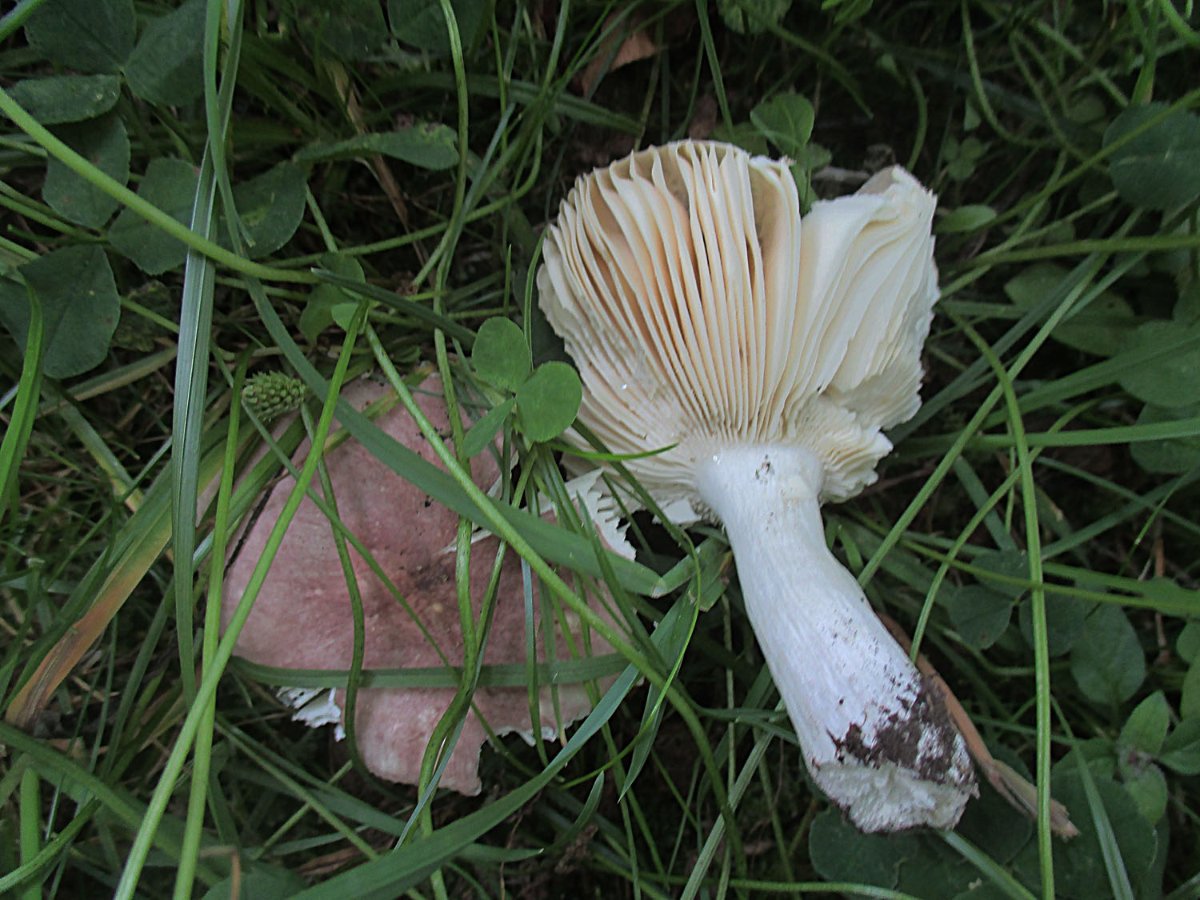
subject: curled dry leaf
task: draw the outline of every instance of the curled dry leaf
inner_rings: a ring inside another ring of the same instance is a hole
[[[456,596],[454,543],[458,517],[393,472],[356,441],[350,439],[328,453],[326,460],[341,520],[361,540],[407,602],[410,613],[354,551],[350,551],[365,611],[365,669],[433,667],[462,664],[464,645]],[[258,664],[281,668],[349,670],[352,657],[353,628],[351,605],[328,519],[310,499],[303,500],[237,643],[237,655]],[[454,689],[363,688],[357,694],[356,737],[363,760],[376,776],[415,785],[429,738],[454,696]],[[538,723],[531,723],[528,689],[480,687],[440,783],[464,794],[479,793],[478,759],[489,728],[497,734],[517,732],[531,738],[535,726],[549,739],[592,708],[583,684],[568,684],[540,690]],[[510,553],[500,578],[492,627],[484,653],[485,665],[525,663],[526,629],[520,561]],[[226,574],[223,626],[236,607],[293,482],[289,476],[274,488],[256,521],[248,529]],[[433,452],[404,408],[396,406],[375,421],[383,431],[428,461],[437,463]],[[470,582],[474,613],[477,617],[499,543],[488,536],[471,547]],[[431,377],[416,394],[420,407],[443,434],[450,427],[439,383]],[[336,690],[330,703],[300,711],[312,725],[335,721],[344,726],[344,691]],[[342,396],[360,410],[391,390],[364,379],[348,387]],[[483,488],[495,483],[500,470],[490,453],[472,459],[473,479]],[[549,658],[547,624],[535,602],[534,620],[540,659]],[[581,646],[581,626],[575,614],[563,611],[577,646]],[[569,657],[567,637],[560,630],[552,636],[559,658]],[[596,635],[589,636],[593,654],[611,649]],[[296,703],[311,699],[316,692],[302,691],[286,694]],[[297,450],[297,460],[307,454],[307,442]]]
[[[634,15],[621,27],[609,34],[578,81],[582,95],[589,96],[602,76],[630,64],[654,56],[660,49],[645,28],[641,27],[642,16]],[[606,20],[604,27],[607,31],[618,18],[619,14],[615,13]]]
[[[1033,820],[1037,819],[1038,804],[1036,787],[1010,766],[994,758],[966,710],[948,685],[925,655],[918,653],[916,664],[921,673],[931,680],[942,694],[948,714],[963,737],[975,763],[1002,798],[1017,810]],[[1068,840],[1078,836],[1080,832],[1070,819],[1069,812],[1061,802],[1050,798],[1050,820],[1052,832],[1059,837]],[[885,614],[880,614],[880,619],[906,653],[911,651],[911,639],[896,621]]]

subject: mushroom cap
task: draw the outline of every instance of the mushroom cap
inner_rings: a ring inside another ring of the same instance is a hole
[[[615,453],[632,454],[663,448],[660,453],[627,462],[627,466],[662,503],[680,501],[703,510],[693,479],[697,462],[732,444],[791,444],[808,448],[824,465],[821,499],[846,499],[874,480],[874,466],[892,447],[881,431],[912,416],[919,406],[920,354],[938,294],[930,228],[936,200],[899,166],[877,173],[857,194],[815,204],[801,220],[797,190],[787,162],[752,156],[731,144],[683,141],[641,151],[578,179],[547,233],[538,281],[540,306],[580,370],[585,389],[579,419]]]
[[[464,645],[456,597],[454,541],[459,517],[395,473],[358,442],[349,439],[327,454],[326,461],[341,520],[356,534],[423,623],[425,631],[352,548],[350,553],[364,608],[365,668],[414,668],[446,665],[461,665]],[[349,597],[328,519],[308,497],[301,504],[237,642],[235,654],[258,664],[282,668],[348,670],[351,663],[354,631]],[[364,762],[373,773],[388,780],[417,784],[425,747],[456,691],[448,688],[364,688],[357,693],[356,738]],[[532,722],[527,688],[480,687],[439,784],[465,794],[479,793],[479,750],[489,737],[484,722],[497,734],[517,732],[531,738],[535,726],[547,739],[557,736],[565,725],[587,714],[592,708],[584,684],[566,684],[540,691],[538,723]],[[524,664],[526,657],[526,620],[520,562],[510,553],[502,568],[490,632],[484,651],[485,664]],[[222,628],[229,622],[294,481],[287,475],[271,492],[258,518],[247,530],[226,573]],[[375,420],[382,430],[428,461],[437,462],[434,453],[405,409],[398,405]],[[499,543],[488,536],[473,543],[470,565],[471,598],[477,617]],[[450,427],[438,379],[429,377],[415,393],[419,405],[442,434]],[[345,389],[342,397],[359,409],[390,392],[390,388],[364,378]],[[344,724],[344,691],[337,690],[333,704],[299,717],[318,725],[335,719]],[[500,473],[491,453],[472,459],[473,479],[483,488],[493,483]],[[534,617],[539,659],[551,658],[548,622],[535,599]],[[565,609],[557,615],[569,625],[578,648],[583,628],[576,615]],[[558,658],[571,658],[562,628],[554,628],[554,648]],[[609,652],[609,645],[593,633],[589,644],[592,654]],[[307,441],[296,452],[297,461],[307,453]],[[316,692],[297,692],[301,704]]]

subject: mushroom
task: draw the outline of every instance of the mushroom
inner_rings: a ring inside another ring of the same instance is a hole
[[[405,599],[411,613],[352,549],[351,555],[364,609],[365,669],[461,666],[464,645],[456,596],[454,543],[458,516],[394,473],[359,443],[349,440],[325,457],[341,520],[356,534]],[[255,663],[279,668],[348,670],[351,664],[354,632],[350,601],[328,518],[308,497],[301,504],[237,642],[236,655]],[[467,795],[480,793],[479,752],[489,735],[516,732],[531,741],[535,726],[546,740],[558,737],[564,726],[588,713],[592,707],[584,683],[541,688],[537,724],[532,722],[527,687],[480,687],[439,784]],[[432,733],[456,692],[451,688],[364,688],[357,693],[355,725],[358,748],[367,767],[380,778],[417,784],[422,758]],[[503,566],[483,663],[490,665],[525,663],[526,619],[520,561],[510,555]],[[292,484],[290,475],[276,486],[240,542],[225,578],[223,628],[237,605]],[[283,689],[281,697],[300,709],[295,717],[311,725],[345,725],[344,691]],[[382,414],[375,423],[390,436],[433,463],[435,455],[406,411],[398,406]],[[475,542],[469,568],[474,615],[478,616],[498,545],[494,537]],[[419,405],[441,431],[449,422],[438,379],[429,377],[416,394]],[[391,389],[365,378],[347,387],[342,396],[359,409],[389,393]],[[575,647],[598,655],[610,649],[596,634],[584,644],[581,624],[572,612],[562,611]],[[480,487],[494,483],[500,471],[490,453],[472,459],[473,475]],[[535,602],[534,621],[540,660],[550,659],[550,617],[543,617]],[[558,658],[570,658],[569,641],[559,627],[552,642]],[[296,451],[299,459],[307,452],[307,442]]]
[[[805,762],[815,784],[865,832],[955,825],[975,785],[966,745],[947,715],[939,692],[920,674],[878,619],[856,581],[837,561],[825,544],[820,504],[847,499],[875,480],[875,466],[892,446],[881,430],[910,418],[919,407],[920,354],[938,294],[930,228],[936,199],[898,166],[878,173],[855,195],[815,204],[801,220],[797,191],[787,162],[751,156],[730,144],[684,141],[639,152],[578,179],[546,234],[538,284],[540,305],[579,369],[585,393],[578,420],[625,464],[663,509],[683,520],[700,516],[723,524],[732,545],[746,611],[799,739]]]

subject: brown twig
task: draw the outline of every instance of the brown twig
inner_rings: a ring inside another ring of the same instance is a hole
[[[1035,786],[1009,766],[993,757],[965,709],[942,677],[923,654],[918,654],[916,664],[919,670],[941,693],[947,712],[963,737],[976,764],[993,787],[1010,805],[1033,820],[1037,815],[1037,791]],[[1051,831],[1060,838],[1069,839],[1078,835],[1079,831],[1070,820],[1068,811],[1064,805],[1051,799]],[[901,627],[887,615],[880,613],[879,618],[905,650],[911,650],[911,640]]]
[[[339,63],[329,63],[327,69],[336,89],[343,99],[347,117],[358,135],[368,134],[370,130],[366,123],[356,91],[344,66]],[[409,225],[409,214],[402,190],[382,155],[377,153],[370,155],[368,163],[385,195],[388,199],[402,226],[407,229]]]

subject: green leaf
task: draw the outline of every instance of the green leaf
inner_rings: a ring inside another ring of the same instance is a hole
[[[942,234],[965,233],[977,231],[985,227],[997,217],[997,213],[992,207],[984,205],[965,205],[949,211],[936,222],[936,231]]]
[[[357,306],[358,298],[337,285],[323,283],[316,286],[311,292],[299,320],[300,331],[310,343],[315,343],[320,333],[334,324],[333,308],[347,304]],[[323,255],[319,262],[319,267],[364,284],[365,276],[361,265],[355,257],[332,253]]]
[[[1128,392],[1142,401],[1171,409],[1195,403],[1195,393],[1180,389],[1182,385],[1200,384],[1200,345],[1188,350],[1169,353],[1131,369],[1122,375],[1119,383]],[[1150,350],[1167,341],[1177,341],[1189,334],[1200,335],[1200,323],[1195,323],[1185,328],[1174,322],[1156,321],[1142,324],[1132,335],[1127,346],[1129,352]]]
[[[1162,750],[1170,722],[1170,707],[1163,693],[1158,691],[1148,697],[1137,706],[1126,722],[1117,741],[1118,766],[1126,788],[1137,804],[1144,817],[1151,823],[1157,822],[1165,812],[1167,800],[1167,789],[1163,771],[1151,760]]]
[[[815,119],[815,114],[812,104],[802,95],[792,92],[784,92],[761,103],[750,112],[750,120],[761,133],[785,155],[796,158],[802,154],[810,139]]]
[[[1047,592],[1045,604],[1049,655],[1053,658],[1069,652],[1083,634],[1088,615],[1096,604],[1075,597]],[[1018,621],[1022,635],[1029,646],[1033,647],[1032,604],[1028,598],[1019,604]]]
[[[360,296],[348,302],[335,304],[331,309],[331,313],[334,323],[344,331],[348,331],[360,304],[366,302],[368,310],[377,305],[372,301],[365,301]]]
[[[189,0],[183,5],[156,19],[145,28],[124,70],[131,90],[136,96],[150,103],[168,106],[185,105],[197,99],[203,94],[202,49],[206,15],[206,0]]]
[[[1157,898],[1163,895],[1167,864],[1170,847],[1171,829],[1169,821],[1165,817],[1154,824],[1154,834],[1156,845],[1156,850],[1152,863],[1144,871],[1131,873],[1135,895],[1141,898]]]
[[[296,154],[296,160],[304,162],[356,158],[377,154],[395,158],[419,167],[432,170],[444,170],[456,165],[458,158],[456,133],[443,124],[423,123],[389,132],[366,134],[335,142],[318,142],[310,145]]]
[[[41,124],[48,125],[76,122],[94,118],[110,110],[116,103],[120,93],[120,79],[112,75],[74,75],[50,76],[19,81],[9,89],[10,96]]]
[[[1181,109],[1139,134],[1114,152],[1110,158],[1109,172],[1115,186],[1124,200],[1136,206],[1163,210],[1186,206],[1200,195],[1200,118]],[[1126,109],[1109,126],[1104,135],[1104,146],[1109,146],[1118,139],[1135,131],[1167,108],[1164,103],[1152,103],[1144,106]]]
[[[1145,678],[1145,663],[1144,654],[1135,632],[1123,610],[1113,605],[1101,605],[1088,617],[1083,633],[1071,652],[1070,665],[1071,672],[1081,691],[1096,704],[1115,706],[1130,698]]]
[[[969,889],[970,885],[979,879],[979,872],[971,863],[946,849],[925,841],[918,856],[901,864],[897,889],[907,896],[922,898],[940,898],[951,897],[963,890]]]
[[[1172,311],[1172,318],[1178,325],[1190,325],[1200,321],[1200,281],[1193,280],[1182,289]],[[1183,276],[1187,263],[1186,261],[1176,271],[1178,275]],[[1181,226],[1180,233],[1184,233],[1185,226]],[[1183,253],[1187,255],[1186,249]]]
[[[365,59],[378,49],[386,37],[387,29],[382,8],[377,0],[305,0],[302,6],[304,14],[300,19],[301,31],[320,55],[328,54],[342,61],[351,62]]]
[[[388,11],[392,34],[401,41],[435,56],[447,56],[450,52],[450,41],[446,23],[439,0],[389,0]],[[454,12],[462,46],[467,50],[474,44],[484,24],[488,6],[487,0],[452,0],[451,5]]]
[[[1175,437],[1149,441],[1138,441],[1130,444],[1130,452],[1135,462],[1146,471],[1157,474],[1180,474],[1187,473],[1200,464],[1200,434],[1187,437]],[[1143,408],[1136,423],[1140,425],[1150,425],[1177,421],[1200,415],[1200,404],[1172,409],[1167,409],[1148,403]]]
[[[46,0],[26,22],[26,36],[32,48],[48,60],[81,72],[90,73],[118,73],[133,49],[136,22],[132,0]]]
[[[75,245],[55,250],[22,266],[19,270],[41,303],[44,321],[43,372],[52,378],[68,378],[92,369],[106,358],[110,341],[120,314],[120,304],[112,271],[104,251],[95,245]],[[29,300],[24,286],[10,279],[0,280],[0,321],[20,346],[24,346],[29,323]]]
[[[1028,589],[1015,581],[1029,582],[1028,558],[1024,552],[1013,550],[1005,551],[989,551],[978,555],[972,561],[972,566],[1001,577],[993,579],[983,575],[979,576],[980,583],[991,590],[1014,599],[1025,593]]]
[[[516,401],[514,397],[510,397],[494,407],[472,425],[464,437],[463,446],[463,451],[466,456],[472,457],[479,453],[491,444],[514,408]]]
[[[1124,299],[1108,290],[1100,294],[1085,307],[1074,313],[1057,326],[1051,336],[1060,343],[1085,352],[1103,356],[1112,356],[1122,348],[1137,320],[1132,309]],[[1070,277],[1068,270],[1054,264],[1042,263],[1029,267],[1004,285],[1005,292],[1015,305],[1023,311],[1031,310],[1047,296],[1060,288]]]
[[[1165,814],[1168,798],[1168,791],[1164,772],[1156,765],[1150,764],[1125,779],[1124,786],[1144,819],[1151,824],[1158,822]]]
[[[1156,691],[1137,705],[1124,725],[1118,739],[1118,744],[1149,755],[1156,755],[1162,748],[1170,722],[1170,707],[1162,691]]]
[[[538,367],[530,378],[516,390],[517,414],[517,423],[522,432],[531,440],[537,442],[547,441],[559,435],[574,422],[582,399],[582,387],[579,377],[574,368],[564,362],[547,362]]]
[[[110,228],[109,238],[114,248],[130,259],[148,274],[157,275],[181,265],[186,257],[186,246],[128,209],[123,209]],[[182,160],[166,158],[158,158],[151,161],[137,191],[138,195],[186,225],[190,222],[198,178],[195,166]]]
[[[953,135],[948,135],[945,140],[944,153],[945,158],[948,162],[947,171],[948,176],[956,181],[964,181],[974,175],[977,169],[977,165],[987,152],[989,145],[972,136],[967,138],[960,143]]]
[[[93,228],[101,228],[119,207],[119,202],[52,157],[48,160],[46,178],[43,187],[43,200],[63,218],[77,224]],[[96,120],[63,126],[55,130],[58,137],[100,170],[124,186],[129,180],[130,144],[123,122],[119,116],[112,114]]]
[[[1200,775],[1200,718],[1189,718],[1184,720],[1169,734],[1157,759],[1163,765],[1180,774],[1187,775]]]
[[[758,129],[748,122],[740,122],[728,127],[721,121],[714,130],[712,135],[713,139],[735,144],[753,155],[765,155],[769,153],[769,148],[766,140]]]
[[[792,0],[717,0],[717,7],[727,26],[737,33],[756,34],[764,32],[769,25],[777,25],[792,5]]]
[[[914,836],[904,834],[882,835],[861,833],[843,817],[840,811],[828,809],[816,816],[811,825],[808,844],[810,857],[813,867],[825,880],[866,884],[892,889],[898,884],[900,864],[919,855],[920,843]]]
[[[1068,755],[1071,759],[1070,763],[1060,761],[1055,772],[1060,771],[1077,772],[1077,763],[1072,754],[1078,754],[1083,760],[1087,768],[1094,777],[1110,780],[1116,779],[1118,766],[1115,742],[1107,738],[1090,738],[1078,740]]]
[[[989,647],[1002,635],[1009,625],[1014,604],[1012,598],[980,585],[967,585],[948,592],[942,603],[948,613],[954,628],[966,643],[981,649]]]
[[[1191,620],[1185,624],[1176,641],[1176,651],[1185,662],[1192,663],[1200,656],[1200,620]]]
[[[304,170],[292,163],[285,162],[277,165],[266,172],[236,186],[234,190],[234,200],[237,211],[246,232],[248,255],[254,259],[274,252],[288,242],[299,227],[305,211],[306,176]]]
[[[810,172],[829,164],[832,158],[831,150],[815,142],[809,142],[794,157],[796,162],[789,168],[795,178],[797,171]]]
[[[1079,773],[1071,770],[1076,764],[1072,757],[1055,767],[1053,779],[1054,796],[1068,808],[1072,821],[1081,833],[1070,841],[1056,842],[1054,848],[1056,885],[1070,886],[1067,896],[1081,898],[1113,896],[1093,813]],[[1157,842],[1153,828],[1141,814],[1133,799],[1123,787],[1106,778],[1096,777],[1095,784],[1103,812],[1111,827],[1125,871],[1132,874],[1144,872],[1154,860]],[[1032,842],[1021,855],[1021,862],[1029,865],[1032,884],[1038,884],[1036,843]]]
[[[1183,681],[1180,704],[1180,716],[1185,719],[1200,719],[1200,662],[1192,662]]]
[[[528,347],[522,329],[509,319],[497,316],[486,320],[479,329],[472,350],[472,363],[480,378],[496,387],[514,391],[528,378],[531,366]]]

